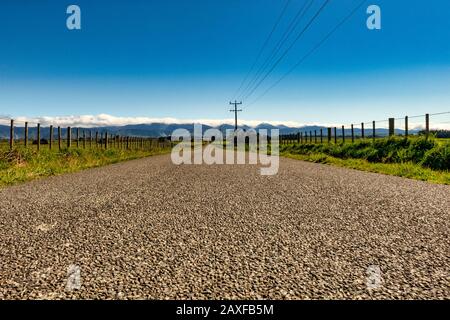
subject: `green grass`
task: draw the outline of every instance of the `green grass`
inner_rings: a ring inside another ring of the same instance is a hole
[[[63,149],[60,151],[43,148],[38,152],[33,148],[16,147],[12,150],[5,148],[0,148],[0,187],[44,177],[79,171],[84,169],[102,166],[128,160],[166,153],[170,152],[170,147],[160,148],[155,147],[150,150],[129,150],[112,148],[107,150],[96,148],[88,149],[77,148]]]
[[[280,146],[280,154],[284,156],[307,161],[331,164],[361,170],[393,175],[420,180],[444,184],[450,184],[450,142],[439,139],[431,139],[417,138],[413,139],[393,138],[386,139],[373,141],[361,141],[354,143],[336,144],[292,144]]]

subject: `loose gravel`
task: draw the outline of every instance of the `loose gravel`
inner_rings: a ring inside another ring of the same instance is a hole
[[[450,298],[450,187],[394,177],[281,158],[279,174],[275,176],[261,176],[257,165],[172,165],[169,155],[152,157],[30,182],[0,190],[0,299],[224,299],[319,299]]]

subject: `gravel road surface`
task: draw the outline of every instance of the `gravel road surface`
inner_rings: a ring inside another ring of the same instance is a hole
[[[281,158],[279,174],[274,176],[261,176],[257,165],[173,165],[168,155],[152,157],[35,181],[0,190],[0,299],[120,298],[137,299],[215,299],[219,298],[278,299],[293,299],[450,298],[450,187],[394,177]]]

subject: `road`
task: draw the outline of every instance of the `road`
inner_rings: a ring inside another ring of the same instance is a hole
[[[0,299],[116,298],[121,299],[214,299],[218,298],[279,299],[317,299],[450,298],[450,218],[450,187],[394,177],[281,158],[279,174],[275,176],[261,176],[256,165],[173,165],[167,154],[30,182],[0,190]]]

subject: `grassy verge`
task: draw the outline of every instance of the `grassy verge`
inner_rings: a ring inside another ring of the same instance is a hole
[[[360,142],[352,144],[304,144],[284,145],[280,146],[280,154],[284,156],[301,160],[319,163],[331,164],[343,167],[398,176],[437,183],[450,185],[450,143],[435,140],[415,139],[410,140],[395,138],[372,142]]]
[[[0,187],[30,180],[42,177],[50,176],[79,171],[84,169],[102,166],[128,160],[140,158],[158,154],[162,154],[170,152],[170,148],[155,148],[151,150],[133,150],[111,149],[106,150],[93,148],[94,149],[81,149],[77,148],[63,149],[61,151],[44,149],[38,152],[36,150],[21,148],[20,147],[12,150],[0,149]]]

